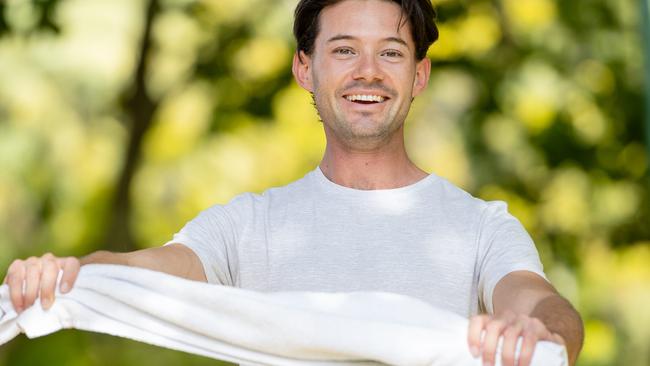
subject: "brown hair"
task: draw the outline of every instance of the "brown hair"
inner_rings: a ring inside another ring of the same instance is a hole
[[[387,0],[399,4],[402,10],[402,17],[406,18],[410,25],[412,37],[415,44],[416,55],[417,60],[422,60],[426,55],[428,48],[432,44],[438,39],[438,30],[434,21],[436,14],[430,0]],[[319,17],[320,13],[325,7],[337,4],[342,0],[301,0],[296,7],[295,12],[293,32],[297,42],[297,52],[302,51],[309,55],[313,52],[314,43],[319,31]],[[400,26],[403,24],[400,18]]]

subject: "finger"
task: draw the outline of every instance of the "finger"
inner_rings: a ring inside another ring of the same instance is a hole
[[[43,262],[40,281],[40,298],[42,307],[46,310],[50,308],[54,300],[56,282],[58,275],[59,269],[56,261],[52,260],[47,260]]]
[[[501,348],[501,352],[502,362],[503,366],[515,366],[515,358],[517,342],[522,331],[523,327],[520,323],[516,323],[505,329],[503,336],[503,342]]]
[[[9,273],[7,277],[7,284],[9,285],[10,293],[10,297],[13,305],[16,312],[19,313],[25,308],[23,298],[23,285],[26,272],[25,266],[23,261],[15,261],[10,267]]]
[[[532,359],[535,348],[538,338],[534,331],[524,331],[522,334],[523,338],[519,358],[519,366],[529,366]]]
[[[566,346],[566,342],[563,337],[556,333],[551,333],[551,335],[549,339],[551,341],[559,344],[563,346]]]
[[[482,351],[483,355],[483,366],[490,366],[494,365],[495,361],[495,355],[499,337],[503,331],[506,326],[506,322],[502,319],[494,319],[487,324],[485,337],[483,343]]]
[[[80,268],[80,261],[75,257],[68,257],[62,260],[62,265],[63,273],[61,281],[60,288],[61,293],[65,293],[69,292],[72,288],[75,282],[79,272]]]
[[[487,315],[478,315],[471,318],[469,322],[468,329],[468,346],[469,344],[471,354],[475,357],[477,357],[480,355],[480,351],[481,339],[480,340],[481,333],[485,326],[489,318]]]
[[[8,279],[11,274],[17,270],[24,267],[24,264],[22,260],[16,259],[10,265],[7,270],[7,272],[3,280],[2,284],[8,284]]]
[[[27,261],[25,280],[25,290],[23,296],[23,303],[25,308],[30,307],[38,296],[38,294],[40,287],[39,283],[40,283],[41,264],[38,262]]]

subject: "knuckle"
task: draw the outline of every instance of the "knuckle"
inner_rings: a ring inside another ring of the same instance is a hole
[[[514,337],[519,335],[520,333],[521,335],[521,328],[514,326],[516,327],[510,327],[506,328],[504,332],[503,332],[505,337]]]
[[[38,282],[38,280],[40,277],[40,270],[36,268],[29,268],[27,272],[25,278],[28,282]]]
[[[12,261],[9,268],[11,269],[13,268],[20,267],[24,265],[24,261],[20,259],[16,259]]]
[[[58,272],[58,267],[54,265],[47,265],[43,267],[41,274],[41,278],[43,281],[48,280],[56,279]]]
[[[524,361],[529,361],[532,357],[532,351],[534,351],[530,348],[522,348],[519,358],[520,359],[520,363],[525,364]]]
[[[41,300],[43,300],[54,297],[54,290],[52,287],[48,286],[48,287],[41,288],[40,295]]]
[[[22,303],[22,297],[20,293],[15,291],[12,291],[10,294],[10,298],[11,298],[13,303],[16,304]]]
[[[528,330],[528,334],[536,336],[537,335],[542,332],[545,328],[543,324],[530,324],[526,329]]]
[[[41,270],[42,266],[37,264],[29,264],[31,265],[27,265],[26,270],[27,275],[39,274]]]
[[[32,260],[34,261],[27,260],[25,263],[25,269],[29,271],[30,270],[32,270],[36,268],[40,268],[42,264],[39,260]]]
[[[470,329],[474,329],[480,327],[482,323],[480,318],[478,317],[471,317],[468,323],[468,328]]]
[[[13,299],[18,300],[18,299],[22,299],[23,296],[22,287],[21,287],[14,286],[10,288],[9,296]]]
[[[522,344],[522,346],[524,346],[527,348],[534,348],[535,344],[537,343],[538,337],[534,334],[525,334],[524,337]]]
[[[47,261],[43,263],[43,267],[42,267],[44,272],[47,271],[54,271],[58,270],[58,265],[53,261]]]
[[[485,363],[494,364],[495,357],[494,356],[494,352],[490,351],[486,351],[483,355],[483,359]]]
[[[31,291],[27,293],[24,296],[25,303],[31,305],[34,301],[36,297],[36,291]]]
[[[80,262],[78,258],[76,257],[71,256],[66,258],[65,259],[66,264],[72,266],[80,266]]]
[[[7,282],[10,286],[14,286],[22,282],[23,279],[22,276],[20,276],[13,274],[9,274],[7,277]]]
[[[469,330],[467,338],[469,344],[472,345],[476,345],[480,340],[480,333],[477,331],[472,331],[470,328],[470,332]]]
[[[486,327],[488,331],[497,331],[503,328],[504,327],[504,323],[503,321],[498,319],[494,319],[487,324]]]
[[[504,364],[509,365],[513,365],[514,363],[514,354],[513,354],[510,352],[504,352],[502,356],[502,358],[504,362]]]

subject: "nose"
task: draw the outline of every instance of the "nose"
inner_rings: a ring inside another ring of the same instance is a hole
[[[354,72],[352,76],[355,80],[365,80],[370,82],[383,80],[384,76],[377,59],[374,55],[370,54],[363,54],[358,58],[358,62],[355,68]]]

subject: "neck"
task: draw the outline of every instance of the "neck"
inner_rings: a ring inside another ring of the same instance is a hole
[[[365,190],[388,189],[403,187],[414,183],[429,175],[420,169],[409,159],[404,146],[403,133],[398,136],[387,143],[372,148],[356,149],[348,145],[339,143],[334,139],[328,139],[325,154],[319,166],[324,175],[332,182],[346,187]]]

